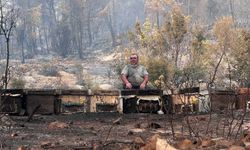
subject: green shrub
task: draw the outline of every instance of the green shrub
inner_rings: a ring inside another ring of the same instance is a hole
[[[16,78],[12,79],[11,83],[11,87],[15,89],[21,89],[25,88],[25,84],[26,84],[25,80],[24,80],[20,78]]]
[[[145,65],[147,66],[150,78],[150,80],[154,82],[154,81],[159,79],[160,76],[164,76],[165,80],[170,79],[169,78],[169,77],[172,72],[172,68],[173,66],[168,62],[167,61],[167,60],[163,58],[158,58],[160,59],[154,59],[154,60],[152,59],[148,60],[147,64]],[[167,81],[163,81],[165,82]]]

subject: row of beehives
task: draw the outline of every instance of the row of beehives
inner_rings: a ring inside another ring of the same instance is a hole
[[[34,113],[39,114],[58,114],[62,112],[118,112],[122,113],[124,108],[131,106],[126,106],[126,103],[124,103],[124,97],[128,97],[133,98],[129,100],[131,100],[136,97],[136,101],[140,101],[139,97],[148,98],[148,101],[156,101],[160,106],[160,95],[162,95],[162,90],[122,90],[124,91],[116,90],[97,90],[93,91],[89,90],[19,90],[9,89],[1,92],[1,107],[0,111],[6,113],[10,113],[23,115],[25,114],[29,115]]]
[[[73,111],[92,112],[96,112],[100,109],[102,109],[102,104],[107,104],[108,109],[114,109],[119,110],[119,91],[98,91],[92,92],[85,90],[7,90],[5,96],[2,93],[1,100],[1,112],[11,113],[18,114],[25,114],[29,115],[33,113],[40,114],[58,114],[62,112]]]
[[[188,90],[172,95],[173,109],[174,112],[182,112],[184,108],[184,106],[189,106],[189,111],[207,112],[211,110],[214,111],[221,111],[231,109],[238,109],[249,110],[250,108],[250,88],[241,88],[237,90],[213,90],[209,92],[207,91],[209,90],[198,90],[194,92],[188,92]]]
[[[150,107],[153,101],[158,105],[157,109],[161,109],[165,112],[171,112],[175,113],[182,112],[188,105],[188,111],[206,112],[210,110],[221,110],[230,107],[240,109],[249,108],[248,101],[250,101],[249,96],[249,89],[242,89],[236,92],[232,91],[215,91],[209,94],[208,93],[197,90],[193,92],[187,91],[183,91],[178,94],[170,95],[163,95],[161,90],[121,90],[108,91],[102,90],[93,91],[87,90],[7,90],[5,96],[1,95],[1,112],[20,114],[30,114],[34,113],[41,114],[58,114],[62,112],[126,112],[131,109],[136,109],[140,106],[139,101],[141,99],[149,103]],[[130,112],[135,112],[139,110],[133,110]],[[125,103],[129,101],[133,103]]]

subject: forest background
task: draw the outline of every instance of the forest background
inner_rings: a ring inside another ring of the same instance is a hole
[[[250,13],[248,9],[250,5],[249,0],[140,0],[35,0],[0,0],[0,53],[1,63],[0,72],[2,76],[1,88],[73,88],[83,89],[88,88],[100,88],[98,80],[103,80],[101,84],[108,83],[113,88],[119,88],[119,73],[124,64],[127,63],[127,56],[134,51],[140,54],[140,62],[148,68],[151,82],[155,87],[172,91],[177,88],[194,87],[204,83],[208,88],[223,89],[233,89],[250,86]],[[90,74],[101,74],[103,78],[94,77]],[[108,61],[104,61],[107,55],[113,57]],[[70,78],[75,82],[64,82]],[[47,77],[48,83],[41,77]],[[69,83],[77,85],[72,87]]]

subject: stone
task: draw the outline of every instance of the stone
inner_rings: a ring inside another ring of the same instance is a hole
[[[13,133],[12,132],[11,137],[15,137],[19,135],[17,133]]]
[[[68,124],[63,122],[55,121],[56,122],[51,122],[48,127],[50,129],[60,129],[67,128],[70,126]]]
[[[223,139],[217,142],[217,147],[218,147],[226,149],[233,145],[233,142],[228,140]]]
[[[49,141],[45,141],[41,142],[41,146],[40,144],[41,148],[42,148],[46,149],[50,147],[51,145],[52,147],[52,143]]]
[[[18,147],[17,150],[28,150],[27,146],[21,145],[23,146]]]
[[[228,150],[245,150],[245,148],[240,146],[233,145],[229,147]]]
[[[135,137],[134,141],[133,142],[138,145],[142,146],[146,145],[145,144],[144,140],[140,137]]]
[[[145,146],[142,147],[138,150],[156,150],[156,142],[157,140],[160,136],[157,134],[156,134],[152,136]]]
[[[176,148],[175,148],[169,144],[166,140],[161,138],[158,134],[155,134],[155,135],[151,137],[151,138],[146,145],[140,148],[139,150],[176,150]]]
[[[214,141],[210,138],[205,138],[203,139],[202,139],[201,143],[201,147],[204,147],[202,148],[206,147],[210,147],[215,145],[216,144],[215,141]]]
[[[178,150],[172,146],[164,139],[158,138],[156,144],[156,150]]]
[[[177,144],[178,148],[178,149],[185,150],[190,150],[193,146],[193,142],[192,141],[188,139],[185,139],[181,141]]]

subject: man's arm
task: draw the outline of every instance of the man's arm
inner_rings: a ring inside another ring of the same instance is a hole
[[[140,86],[140,89],[145,89],[146,85],[147,85],[149,78],[149,76],[148,75],[144,75],[144,79]]]
[[[131,83],[129,82],[126,75],[122,74],[121,77],[121,78],[123,82],[126,86],[126,88],[131,89],[132,87]]]

